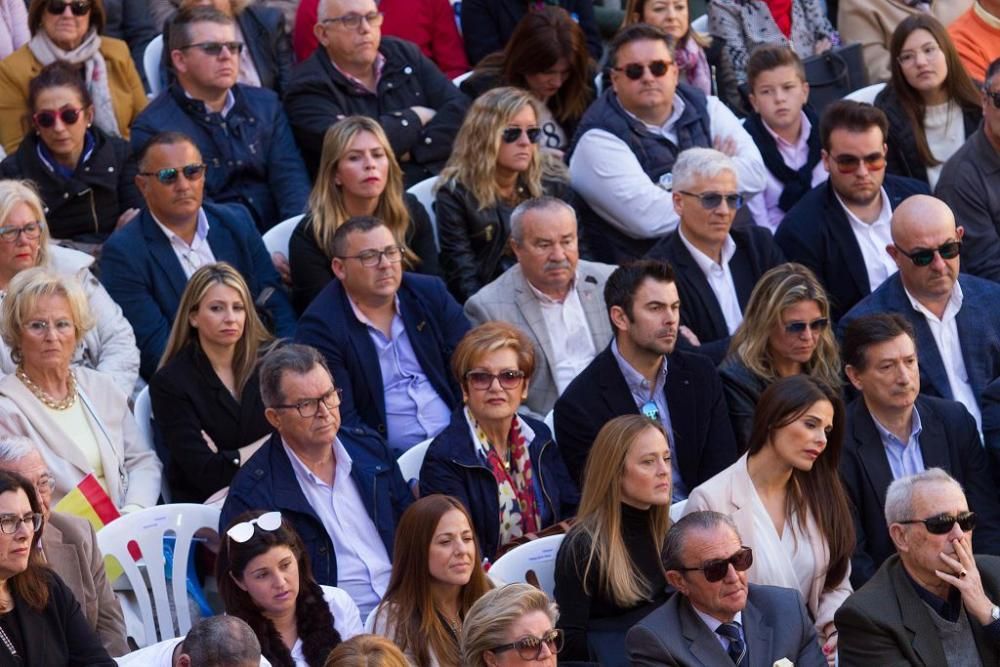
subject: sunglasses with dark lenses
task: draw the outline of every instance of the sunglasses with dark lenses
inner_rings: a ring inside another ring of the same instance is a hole
[[[209,56],[216,57],[222,53],[224,47],[233,55],[239,55],[242,51],[245,43],[237,41],[229,41],[223,42],[209,41],[207,42],[194,43],[181,47],[181,50],[195,48],[199,49],[205,54]]]
[[[974,529],[976,522],[976,512],[968,511],[957,515],[943,514],[925,519],[919,519],[900,521],[897,523],[906,524],[922,523],[930,534],[943,535],[951,531],[953,525],[957,523],[963,532],[968,532]]]
[[[521,385],[525,376],[525,372],[518,370],[507,370],[496,374],[489,373],[485,371],[470,371],[466,373],[465,377],[471,388],[479,390],[486,390],[492,387],[494,380],[498,380],[501,387],[505,389],[515,389]]]
[[[994,107],[1000,110],[1000,91],[995,92],[986,90],[984,92],[987,97],[991,100]]]
[[[868,171],[878,171],[884,168],[886,163],[886,157],[884,153],[874,153],[861,157],[850,155],[840,155],[833,158],[839,172],[843,174],[848,174],[856,172],[860,167],[861,162],[863,161]]]
[[[515,649],[521,659],[528,662],[537,661],[541,655],[543,646],[547,646],[551,654],[559,654],[565,641],[562,629],[552,629],[540,637],[529,635],[521,638],[511,643],[498,646],[491,649],[494,654]]]
[[[536,143],[539,141],[541,129],[537,127],[528,128],[510,127],[504,129],[501,136],[504,143],[512,144],[518,141],[523,133],[527,135],[528,139],[531,143]]]
[[[732,565],[735,571],[742,572],[750,568],[753,562],[752,548],[743,545],[738,551],[728,558],[705,561],[701,567],[677,568],[681,571],[702,571],[705,577],[708,582],[718,582],[725,578],[728,572],[729,565]]]
[[[738,193],[730,194],[725,194],[714,192],[694,193],[683,191],[678,191],[680,194],[697,198],[704,210],[713,210],[719,207],[724,199],[729,209],[734,210],[741,207],[744,200],[743,195]]]
[[[819,318],[809,322],[801,321],[795,321],[785,324],[784,328],[787,333],[793,335],[800,335],[808,329],[815,333],[817,333],[827,328],[829,322],[828,318]]]
[[[192,164],[186,165],[180,168],[167,168],[161,169],[155,172],[139,172],[139,175],[146,176],[155,176],[160,183],[166,185],[174,184],[182,173],[187,181],[196,181],[201,179],[207,167],[205,163],[200,164]]]
[[[32,115],[32,118],[37,126],[44,129],[50,129],[55,125],[57,118],[61,120],[64,125],[73,125],[78,122],[82,114],[83,109],[66,106],[58,110],[42,110]]]
[[[662,60],[655,60],[646,65],[639,63],[631,63],[627,64],[622,67],[613,67],[615,71],[623,72],[628,79],[635,81],[641,79],[647,67],[651,74],[657,78],[663,77],[669,70],[673,63]]]
[[[91,3],[85,0],[74,0],[71,2],[66,2],[62,0],[49,0],[46,6],[47,12],[54,15],[62,15],[68,5],[70,7],[72,15],[79,17],[87,15],[91,10]]]
[[[961,241],[950,241],[941,245],[935,249],[922,249],[911,252],[907,252],[901,249],[896,246],[898,251],[910,259],[916,267],[925,267],[931,264],[933,261],[935,253],[939,254],[943,260],[950,260],[960,255]]]

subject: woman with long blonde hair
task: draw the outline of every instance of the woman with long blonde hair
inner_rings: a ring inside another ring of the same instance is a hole
[[[300,314],[332,278],[332,239],[337,229],[350,217],[373,216],[384,221],[399,243],[405,246],[405,269],[433,275],[440,273],[434,232],[427,213],[416,197],[404,191],[402,171],[384,131],[376,120],[362,116],[348,116],[329,128],[324,137],[321,161],[309,202],[309,210],[292,234],[289,247],[294,306]]]
[[[589,454],[582,485],[583,491],[576,522],[561,545],[555,567],[555,598],[563,612],[558,624],[566,636],[563,659],[581,661],[596,660],[607,666],[626,665],[625,638],[627,631],[650,611],[666,600],[666,575],[659,557],[670,525],[669,512],[672,491],[670,450],[664,429],[658,422],[634,413],[613,418],[600,431]]]
[[[258,360],[269,349],[272,339],[256,312],[250,290],[237,270],[226,262],[204,265],[192,275],[183,294],[159,369],[150,381],[150,393],[156,425],[168,453],[167,477],[176,502],[201,502],[229,484],[236,472],[271,433],[260,395],[257,373]]]

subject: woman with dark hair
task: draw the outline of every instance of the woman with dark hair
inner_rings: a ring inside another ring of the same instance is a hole
[[[102,242],[118,227],[132,219],[144,204],[134,181],[137,170],[128,142],[107,133],[94,124],[95,112],[93,101],[76,68],[65,62],[57,61],[41,69],[28,86],[28,109],[33,132],[27,134],[16,152],[0,163],[0,177],[30,180],[35,184],[44,203],[51,238],[72,240],[87,249]]]
[[[376,612],[374,631],[391,639],[405,652],[411,664],[417,667],[461,667],[460,640],[463,620],[471,607],[492,586],[484,571],[470,515],[459,500],[450,496],[434,494],[419,499],[405,511],[397,525],[392,574],[386,594]]]
[[[249,511],[235,518],[222,537],[216,568],[219,590],[227,614],[239,617],[253,629],[261,645],[262,655],[276,667],[323,667],[329,652],[342,641],[362,632],[358,608],[342,589],[317,584],[312,575],[311,567],[302,540],[292,526],[277,512]]]
[[[756,408],[748,451],[737,462],[693,490],[684,508],[684,514],[707,509],[731,515],[746,545],[752,548],[755,556],[749,575],[749,582],[798,589],[815,623],[818,637],[830,665],[835,661],[837,642],[834,614],[850,593],[850,560],[855,544],[854,522],[838,471],[844,435],[844,406],[838,394],[825,383],[803,374],[777,380],[764,391]]]
[[[41,506],[32,483],[16,474],[0,471],[0,664],[27,667],[114,667],[115,661],[111,658],[90,626],[71,590],[59,577],[46,566],[39,543],[42,536],[43,518]]]
[[[981,95],[963,65],[948,32],[938,20],[929,14],[917,13],[906,18],[897,25],[890,43],[890,80],[876,98],[875,105],[884,111],[889,121],[887,169],[890,173],[922,180],[934,189],[944,164],[979,126],[982,120]]]

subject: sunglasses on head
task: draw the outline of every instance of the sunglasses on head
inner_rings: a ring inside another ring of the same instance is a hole
[[[896,522],[902,524],[911,524],[922,523],[930,534],[943,535],[951,531],[953,525],[957,523],[963,532],[969,532],[975,527],[976,521],[976,516],[975,512],[967,511],[957,515],[943,514],[925,519],[917,519]]]
[[[207,167],[205,163],[193,164],[186,165],[180,168],[167,168],[161,169],[155,172],[139,172],[139,175],[146,176],[155,176],[160,183],[166,185],[170,185],[176,182],[181,174],[189,181],[196,181],[201,179]]]
[[[785,332],[792,335],[800,335],[808,329],[815,333],[820,332],[828,326],[829,322],[828,318],[819,318],[809,322],[801,321],[796,321],[790,322],[784,325]]]
[[[753,562],[753,555],[751,547],[743,546],[738,551],[728,558],[711,560],[704,562],[701,567],[681,568],[677,569],[681,571],[702,571],[705,577],[708,582],[718,582],[725,578],[728,572],[729,565],[732,565],[735,571],[742,572],[750,568]]]
[[[911,260],[916,267],[925,267],[931,264],[933,261],[935,253],[939,254],[943,260],[950,260],[960,255],[961,241],[950,241],[941,245],[937,248],[927,249],[922,249],[911,252],[907,252],[896,246],[897,250]]]
[[[833,158],[839,172],[843,174],[848,174],[856,172],[860,167],[862,160],[868,171],[879,171],[885,167],[886,161],[884,153],[873,153],[862,157],[851,155],[839,155]]]
[[[253,537],[255,526],[263,530],[270,532],[277,530],[281,526],[282,516],[279,511],[272,511],[264,514],[248,521],[238,523],[230,527],[226,532],[227,536],[237,543],[246,543]]]
[[[662,60],[655,60],[646,65],[639,63],[631,63],[627,64],[622,67],[614,67],[614,71],[623,72],[627,78],[634,81],[642,78],[644,71],[648,68],[652,76],[659,78],[664,76],[669,70],[673,63]]]
[[[713,210],[717,208],[725,201],[729,209],[734,210],[740,208],[743,203],[743,195],[738,193],[725,194],[716,192],[694,193],[683,191],[677,191],[682,195],[694,197],[698,199],[703,209],[708,210]]]
[[[209,56],[216,57],[222,53],[224,47],[233,55],[239,55],[242,51],[244,46],[244,42],[234,41],[217,42],[215,41],[209,41],[207,42],[194,43],[181,47],[180,51],[193,48],[197,48],[205,54]]]
[[[91,10],[91,3],[85,0],[74,0],[71,2],[66,2],[62,0],[49,0],[46,6],[47,12],[54,15],[62,15],[68,5],[70,7],[72,15],[79,17],[87,15]]]
[[[65,125],[74,125],[81,118],[83,109],[66,106],[58,110],[42,110],[32,115],[32,118],[37,126],[44,129],[52,128],[55,124],[58,117]]]
[[[515,143],[519,140],[523,133],[527,135],[528,139],[531,143],[538,143],[541,130],[537,127],[527,128],[509,127],[504,129],[501,135],[503,142],[509,144]]]

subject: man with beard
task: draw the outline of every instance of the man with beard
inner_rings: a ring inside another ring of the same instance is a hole
[[[670,436],[673,500],[685,499],[692,489],[736,461],[736,445],[720,379],[712,361],[703,355],[675,350],[680,320],[680,304],[674,272],[666,263],[642,259],[616,269],[606,281],[604,296],[614,334],[611,344],[582,371],[556,402],[554,420],[556,440],[571,477],[579,485],[588,453],[597,434],[610,419],[621,415],[638,413],[660,422]]]
[[[820,122],[823,163],[829,173],[829,179],[811,190],[787,213],[774,238],[789,260],[806,265],[816,274],[830,296],[832,317],[836,321],[856,303],[881,285],[897,268],[883,250],[891,243],[889,223],[894,209],[910,195],[930,192],[926,184],[912,179],[885,174],[887,119],[882,111],[870,105],[842,99],[828,107]]]

